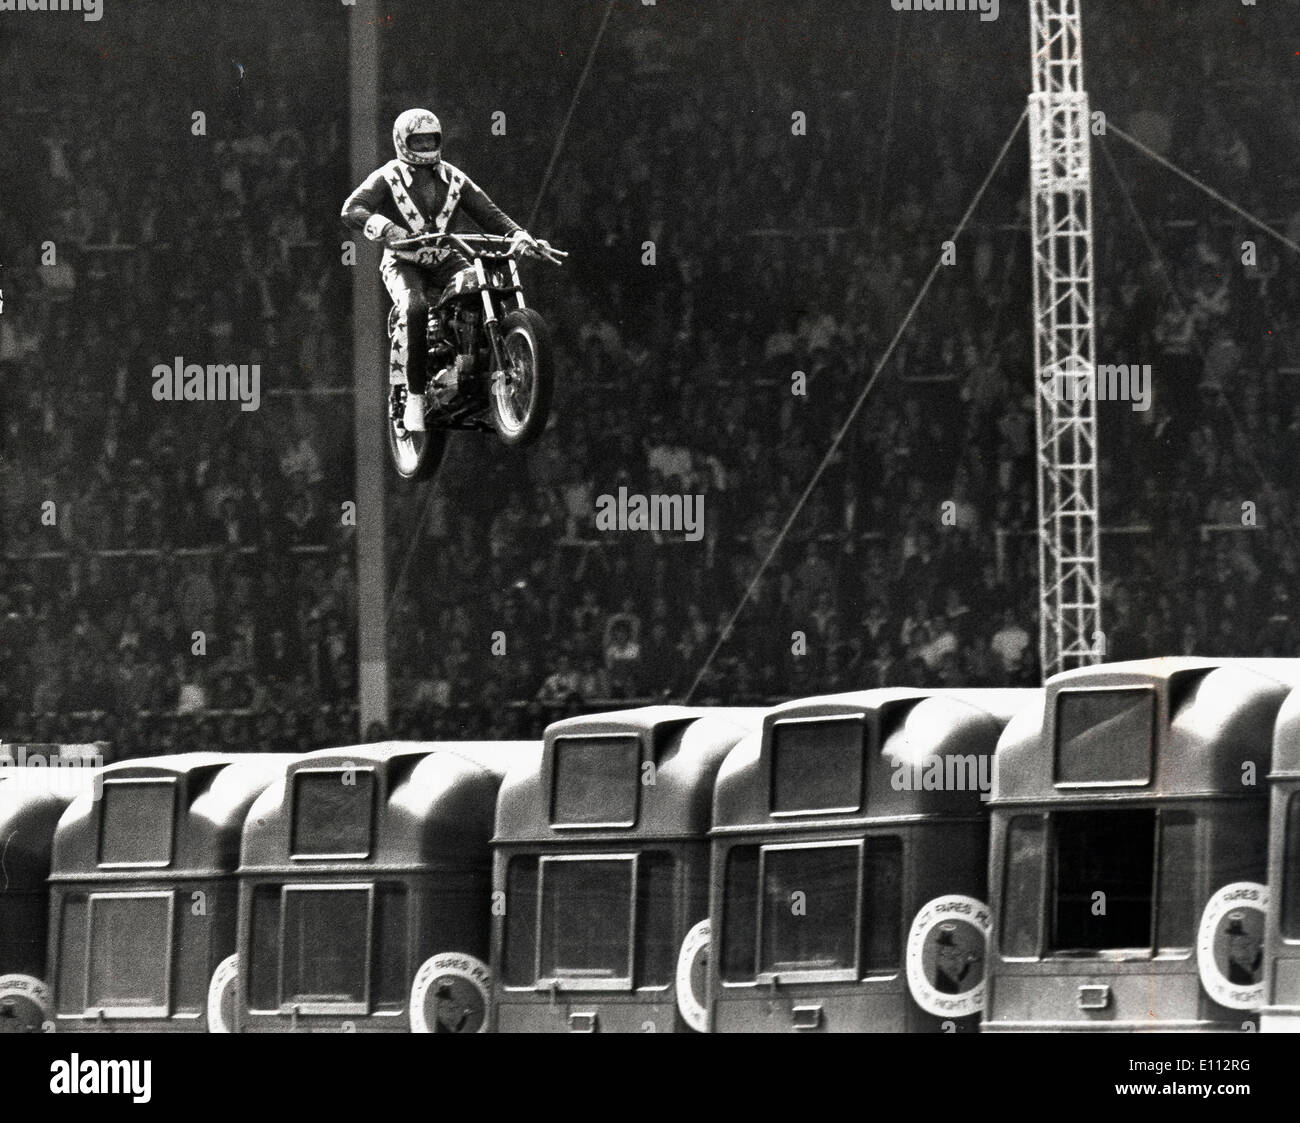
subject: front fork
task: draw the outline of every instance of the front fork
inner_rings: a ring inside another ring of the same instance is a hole
[[[504,376],[505,364],[504,348],[500,330],[499,323],[482,260],[476,258],[474,265],[484,309],[484,326],[490,349],[492,369],[492,385],[494,389],[501,383]],[[518,278],[513,259],[510,263],[515,286],[518,287]]]
[[[486,274],[481,260],[475,260],[475,267],[484,307],[484,324],[487,331],[492,360],[493,378],[494,386],[503,380],[506,364],[503,341],[494,303],[488,290]],[[508,262],[517,308],[523,310],[526,305],[516,261],[512,258]]]

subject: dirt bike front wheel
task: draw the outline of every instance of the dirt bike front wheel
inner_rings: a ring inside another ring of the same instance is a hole
[[[501,440],[508,446],[517,447],[531,443],[542,434],[549,418],[553,391],[554,371],[552,345],[549,329],[542,317],[532,308],[513,309],[502,319],[501,328],[505,367],[503,374],[495,379],[490,390],[490,409],[492,422]]]
[[[386,425],[388,446],[392,462],[399,476],[406,480],[418,481],[432,478],[436,473],[445,452],[448,436],[445,431],[431,430],[421,433],[407,431],[401,421],[401,413],[390,400]]]

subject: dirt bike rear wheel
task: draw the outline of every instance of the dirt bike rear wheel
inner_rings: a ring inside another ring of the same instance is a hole
[[[399,476],[406,480],[418,481],[432,478],[436,473],[446,449],[448,434],[444,431],[430,429],[423,433],[407,432],[399,417],[395,418],[391,400],[388,404],[386,421],[387,441],[391,460]]]
[[[501,322],[502,342],[506,366],[504,379],[493,384],[489,394],[491,420],[501,440],[508,446],[517,447],[531,443],[542,434],[549,418],[553,391],[554,373],[552,345],[549,329],[542,317],[532,308],[510,310]]]

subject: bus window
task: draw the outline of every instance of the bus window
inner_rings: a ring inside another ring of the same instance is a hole
[[[863,922],[863,975],[868,976],[893,974],[899,969],[902,953],[902,850],[900,838],[868,838],[867,843],[863,898],[865,908]]]
[[[503,976],[505,985],[518,987],[531,986],[536,978],[537,889],[538,866],[537,857],[529,855],[519,855],[510,858],[507,873],[507,879]]]
[[[630,987],[633,890],[636,858],[628,855],[587,859],[543,858],[541,862],[541,936],[540,975],[544,979],[586,980],[597,989]]]
[[[1153,892],[1156,813],[1150,809],[1069,811],[1055,814],[1055,872],[1052,903],[1052,952],[1073,953],[1111,949],[1150,949],[1152,945]]]
[[[372,846],[374,807],[374,772],[368,769],[329,769],[325,770],[301,770],[295,773],[291,851],[296,856],[368,857]]]
[[[283,976],[283,1003],[325,1006],[344,1012],[341,1007],[361,1008],[355,1012],[366,1012],[371,891],[368,886],[314,887],[286,886],[284,891]]]
[[[640,761],[640,739],[634,736],[601,736],[589,737],[561,736],[554,740],[554,755],[552,822],[557,825],[596,825],[631,826],[635,823]]]
[[[773,813],[789,815],[819,811],[857,811],[861,806],[864,724],[860,717],[778,722],[772,728],[771,767],[771,809]]]
[[[1283,866],[1284,891],[1280,912],[1280,927],[1283,936],[1288,939],[1300,939],[1300,790],[1289,797],[1284,827]]]
[[[149,1009],[168,1013],[168,985],[171,973],[172,918],[173,896],[168,892],[125,894],[91,894],[89,898],[90,968],[87,1006],[91,1009]]]
[[[1196,921],[1195,903],[1196,821],[1192,814],[1184,812],[1165,812],[1160,815],[1160,847],[1159,898],[1157,916],[1157,946],[1161,952],[1189,951],[1195,941]]]
[[[1144,784],[1150,781],[1152,751],[1154,742],[1155,694],[1149,687],[1128,689],[1092,690],[1061,690],[1057,699],[1057,729],[1056,782],[1063,785],[1108,783]]]
[[[1001,923],[1001,952],[1008,958],[1030,958],[1039,955],[1041,905],[1041,883],[1044,853],[1044,822],[1040,816],[1019,816],[1012,820],[1008,828]]]
[[[676,925],[677,897],[675,892],[676,864],[671,855],[665,852],[648,852],[640,855],[638,865],[639,884],[637,908],[636,983],[637,987],[661,987],[670,984],[675,978],[677,951]]]
[[[206,1008],[210,980],[211,930],[210,917],[203,911],[196,913],[191,906],[192,897],[185,892],[180,899],[176,915],[177,929],[172,1005],[175,1012],[196,1013]]]
[[[86,1008],[86,973],[88,948],[86,927],[88,910],[87,897],[81,893],[67,897],[62,907],[62,921],[59,931],[59,963],[57,1007],[59,1013],[81,1014]]]
[[[758,901],[757,894],[759,857],[758,846],[735,846],[728,852],[724,892],[721,973],[724,981],[741,982],[752,980],[756,974],[757,916]]]
[[[171,861],[175,812],[175,782],[169,779],[159,780],[122,780],[105,782],[103,786],[99,861],[101,865],[166,865]]]
[[[407,939],[407,889],[401,884],[379,884],[375,890],[375,931],[373,944],[374,1002],[376,1006],[402,1007],[408,998],[409,982]]]
[[[856,978],[858,931],[861,913],[859,893],[863,849],[860,842],[846,844],[777,846],[765,847],[762,853],[763,908],[759,970],[766,975],[793,971],[847,973]]]
[[[252,925],[250,945],[249,982],[249,1008],[256,1011],[274,1012],[279,1010],[279,967],[282,887],[278,885],[259,885],[254,890],[252,904]]]

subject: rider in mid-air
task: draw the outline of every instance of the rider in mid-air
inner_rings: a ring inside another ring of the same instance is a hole
[[[392,356],[392,380],[408,385],[402,424],[409,432],[425,431],[423,396],[428,382],[426,369],[428,310],[445,292],[457,290],[459,274],[472,267],[455,249],[435,249],[433,262],[426,266],[396,257],[393,245],[420,233],[445,233],[460,207],[482,228],[493,235],[510,236],[522,247],[537,248],[537,241],[502,212],[465,173],[442,159],[442,130],[438,119],[430,110],[409,109],[397,117],[392,134],[397,157],[374,171],[346,200],[341,214],[348,226],[385,245],[380,274],[399,314]]]

